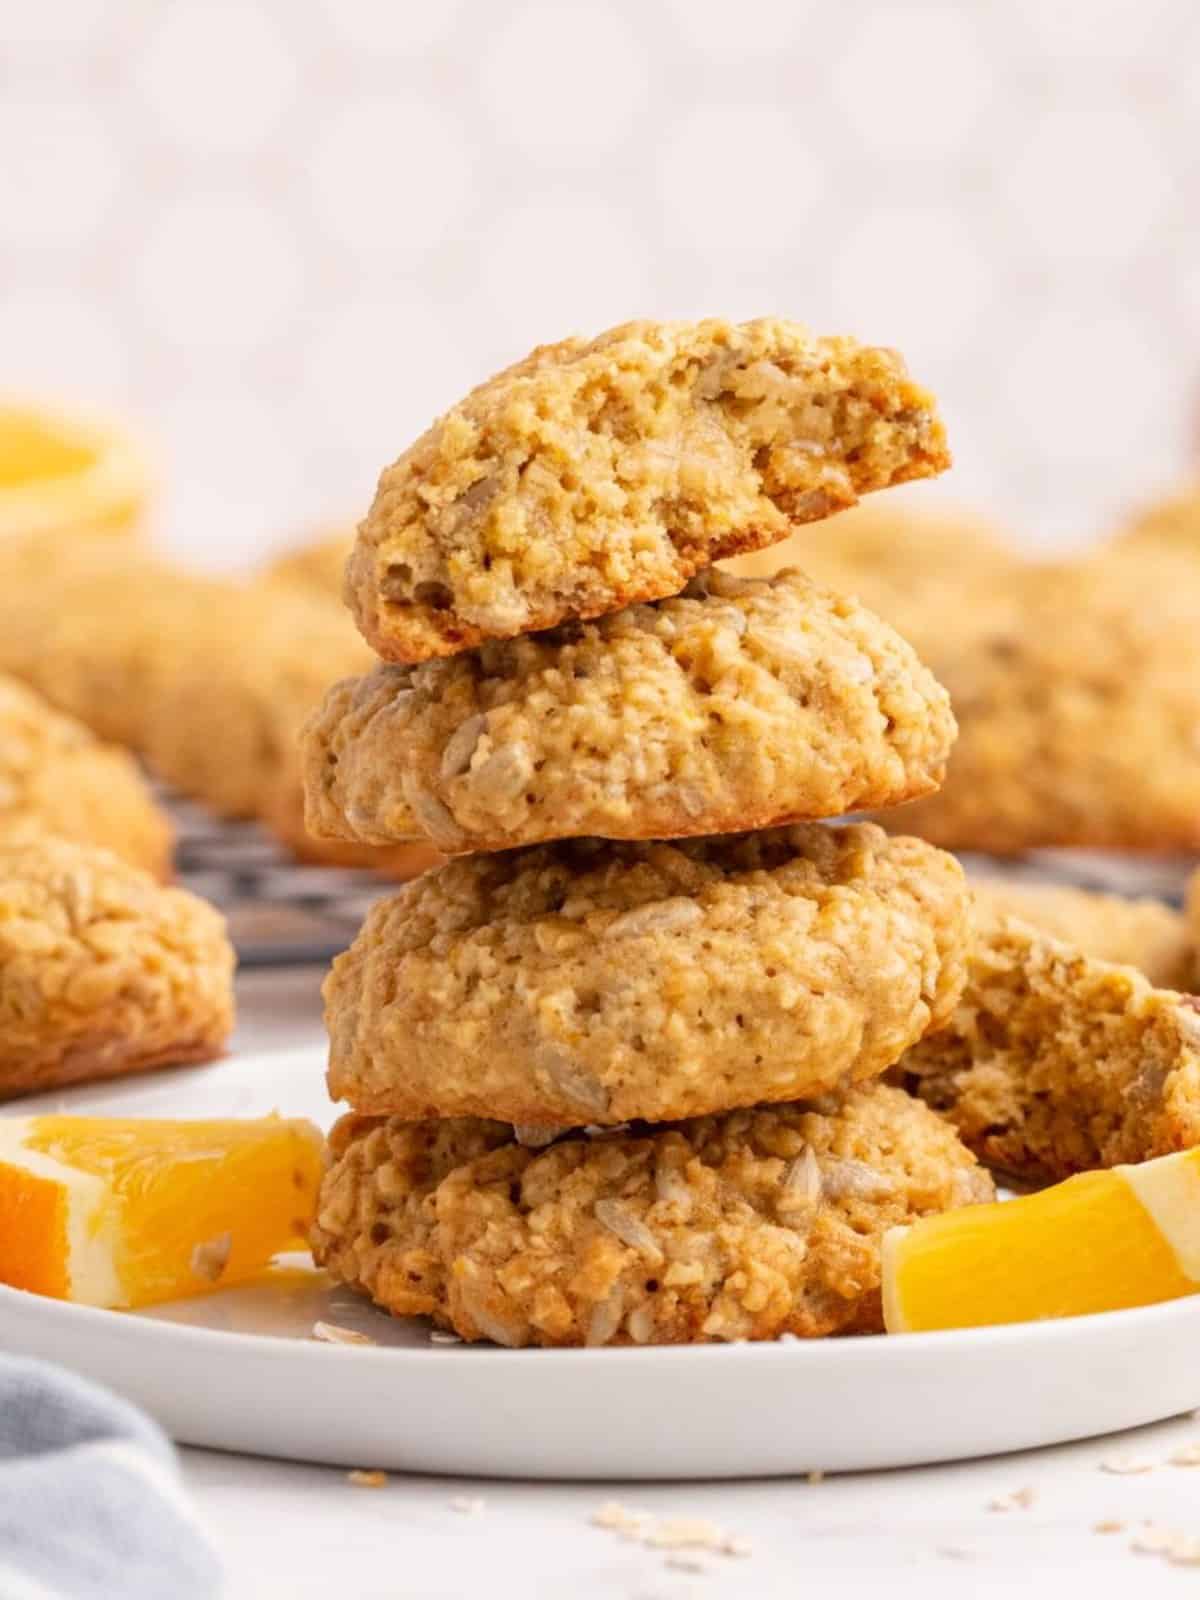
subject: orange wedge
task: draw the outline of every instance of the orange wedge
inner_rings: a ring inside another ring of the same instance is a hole
[[[970,1327],[1075,1316],[1166,1301],[1200,1291],[1200,1148],[1141,1163],[1078,1175],[1031,1196],[939,1214],[887,1232],[883,1245],[883,1287],[885,1322],[890,1333]]]
[[[126,430],[108,422],[70,416],[39,406],[0,402],[0,537],[85,532],[125,532],[143,517],[152,486],[152,474],[142,447]]]
[[[313,1123],[270,1117],[256,1120],[180,1121],[45,1116],[0,1119],[0,1283],[97,1307],[133,1307],[225,1286],[255,1275],[279,1252],[305,1246],[324,1164],[324,1139]]]

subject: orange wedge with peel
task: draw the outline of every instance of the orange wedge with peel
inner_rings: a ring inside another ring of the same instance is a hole
[[[153,487],[153,475],[143,448],[128,430],[109,421],[72,416],[41,405],[0,400],[0,537],[89,532],[126,533],[142,519]]]
[[[885,1322],[889,1333],[927,1331],[1060,1318],[1147,1305],[1177,1298],[1200,1291],[1200,1148],[1136,1164],[1080,1174],[1030,1196],[948,1212],[888,1231],[883,1242],[883,1291]]]
[[[250,1120],[174,1121],[48,1115],[0,1119],[0,1284],[93,1306],[130,1308],[226,1286],[256,1275],[281,1251],[305,1247],[324,1164],[324,1137],[312,1123],[273,1117]]]

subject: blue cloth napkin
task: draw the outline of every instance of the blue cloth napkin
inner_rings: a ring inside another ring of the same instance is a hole
[[[133,1407],[104,1390],[57,1367],[37,1361],[0,1357],[0,1600],[206,1600],[218,1595],[222,1584],[218,1562],[196,1520],[180,1480],[171,1446],[157,1427]]]

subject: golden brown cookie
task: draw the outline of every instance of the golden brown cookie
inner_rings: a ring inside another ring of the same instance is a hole
[[[371,866],[405,875],[418,852],[385,853],[359,846],[325,848],[304,833],[297,742],[298,730],[331,681],[370,665],[372,657],[340,605],[288,583],[243,583],[188,574],[132,550],[103,562],[82,553],[36,580],[32,558],[0,550],[0,663],[102,735],[141,751],[169,783],[227,817],[259,816],[305,858]]]
[[[178,571],[136,550],[106,553],[93,540],[35,580],[22,581],[11,565],[19,556],[0,549],[0,668],[30,684],[56,707],[74,716],[104,739],[142,749],[146,726],[160,695],[164,673],[197,633],[207,630],[230,585]]]
[[[822,1093],[879,1074],[930,1027],[948,1019],[963,981],[969,893],[957,861],[924,845],[861,823],[838,829],[815,825],[678,843],[626,844],[584,840],[452,861],[371,910],[352,948],[336,961],[325,986],[330,1092],[360,1110],[409,1117],[485,1115],[516,1123],[569,1125],[669,1119]]]
[[[1191,990],[1197,978],[1196,941],[1184,916],[1161,901],[1149,898],[1131,899],[1058,884],[1031,884],[1003,879],[973,880],[971,886],[975,904],[991,916],[1011,914],[1088,955],[1106,961],[1138,968],[1156,987]]]
[[[1012,917],[984,918],[973,947],[968,983],[949,1025],[919,1042],[896,1067],[895,1078],[950,1120],[968,1147],[986,1161],[1029,1181],[1057,1180],[1078,1171],[1149,1159],[1200,1143],[1200,1001],[1154,987],[1136,970],[1096,960]]]
[[[1142,508],[1119,535],[1117,545],[1130,550],[1151,549],[1157,546],[1167,547],[1189,558],[1200,557],[1200,484],[1193,482]]]
[[[305,730],[305,780],[310,828],[319,835],[383,844],[426,835],[447,853],[502,849],[564,837],[665,838],[739,831],[893,805],[937,788],[955,730],[947,697],[904,640],[871,613],[794,571],[752,581],[713,571],[695,578],[681,596],[410,668],[382,665],[366,678],[337,684]]]
[[[473,391],[384,472],[347,568],[347,596],[365,637],[384,659],[416,662],[678,593],[694,573],[717,559],[782,539],[794,526],[853,504],[862,493],[940,472],[950,461],[932,396],[912,382],[899,355],[842,338],[816,338],[797,324],[768,318],[738,326],[714,319],[697,323],[630,322],[589,341],[574,339],[541,349]]]
[[[1030,570],[959,606],[958,616],[906,630],[936,675],[948,688],[960,729],[943,790],[887,820],[946,847],[1014,853],[1044,845],[1171,851],[1200,845],[1200,564],[1161,550],[1145,557],[1103,555],[1086,561]]]
[[[170,877],[173,833],[169,819],[155,802],[137,766],[125,751],[101,743],[81,724],[57,712],[31,690],[11,679],[0,676],[0,838],[11,839],[39,831],[107,848],[126,861],[161,879]]]
[[[49,838],[0,847],[0,1098],[220,1056],[233,1023],[232,981],[234,957],[218,911],[186,891],[160,887],[146,874],[101,849]]]
[[[255,816],[268,810],[282,770],[298,777],[294,754],[300,727],[331,681],[365,667],[371,659],[342,609],[323,598],[289,586],[265,584],[227,587],[218,604],[196,622],[164,668],[140,743],[151,762],[171,783],[226,816]]]
[[[466,1119],[411,1123],[348,1117],[331,1134],[335,1161],[323,1185],[312,1247],[336,1280],[359,1287],[396,1315],[428,1315],[468,1340],[491,1339],[505,1346],[686,1343],[881,1331],[879,1250],[885,1229],[931,1213],[992,1198],[992,1183],[944,1123],[900,1090],[874,1084],[821,1107],[787,1104],[590,1138],[576,1134],[539,1151],[517,1145],[504,1124]]]
[[[748,577],[770,576],[788,566],[800,566],[822,583],[858,594],[875,610],[897,590],[919,600],[922,588],[953,578],[1005,575],[1022,562],[1018,549],[1009,532],[972,509],[916,498],[924,492],[919,486],[871,498],[834,519],[805,524],[781,542],[722,563],[726,570]]]
[[[381,847],[344,840],[313,836],[306,825],[303,794],[300,781],[298,755],[293,755],[281,765],[277,782],[265,798],[260,818],[270,832],[297,860],[315,865],[370,870],[404,883],[443,861],[442,855],[425,840],[399,843]]]
[[[340,602],[343,592],[345,567],[354,542],[353,532],[339,532],[312,539],[276,558],[266,569],[263,575],[266,580],[294,584]]]

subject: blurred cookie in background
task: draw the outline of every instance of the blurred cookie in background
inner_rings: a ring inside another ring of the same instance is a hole
[[[0,849],[0,1098],[171,1065],[210,1060],[222,1054],[233,1024],[233,954],[220,913],[190,892],[157,885],[150,876],[102,849],[52,838],[30,838]]]
[[[286,586],[226,583],[212,606],[190,618],[186,637],[179,639],[159,672],[139,746],[157,771],[169,782],[227,817],[261,816],[285,766],[290,767],[298,728],[331,681],[363,668],[371,658],[343,610],[314,595]]]
[[[296,741],[299,729],[332,681],[364,671],[374,660],[342,606],[318,591],[288,582],[224,578],[185,571],[143,550],[102,548],[98,540],[73,548],[48,572],[36,541],[0,544],[0,671],[8,671],[105,740],[140,753],[166,782],[225,818],[259,818],[300,858],[339,865],[362,865],[405,878],[437,858],[433,851],[324,846],[305,832]],[[115,750],[131,776],[142,783],[128,757]]]
[[[1196,939],[1187,918],[1161,901],[1150,898],[1131,899],[1059,884],[1030,884],[996,878],[972,880],[971,888],[982,921],[1011,914],[1089,957],[1137,968],[1158,988],[1191,991],[1197,978]],[[1196,904],[1196,920],[1200,922],[1200,903]]]
[[[819,582],[855,595],[897,629],[922,653],[927,638],[940,636],[946,628],[969,629],[978,610],[993,607],[1008,575],[1025,564],[1016,542],[1000,525],[974,510],[916,498],[902,489],[861,504],[830,519],[806,525],[780,543],[721,564],[742,576],[767,576],[787,566],[797,566]]]
[[[173,833],[170,820],[156,803],[135,761],[125,750],[101,742],[82,724],[54,710],[37,694],[16,681],[0,676],[0,842],[44,833],[108,848],[123,860],[161,880],[170,877]]]
[[[1200,482],[1194,482],[1140,508],[1117,537],[1115,545],[1136,548],[1168,547],[1180,553],[1200,558]]]
[[[268,581],[292,584],[321,593],[341,603],[345,565],[354,544],[354,529],[340,530],[319,534],[280,555],[263,570],[262,576]]]
[[[943,791],[896,812],[889,824],[946,846],[1008,854],[1050,845],[1163,852],[1200,847],[1200,566],[1161,550],[1150,559],[1106,552],[1083,561],[1025,568],[970,591],[961,590],[958,607],[912,631],[925,660],[949,691],[960,728]]]
[[[199,629],[217,627],[229,583],[177,569],[147,552],[131,548],[113,549],[93,540],[64,551],[48,570],[38,541],[16,540],[0,546],[0,668],[32,685],[56,707],[78,718],[101,737],[140,750],[172,660],[188,650]],[[230,640],[230,649],[245,649],[247,644]]]

